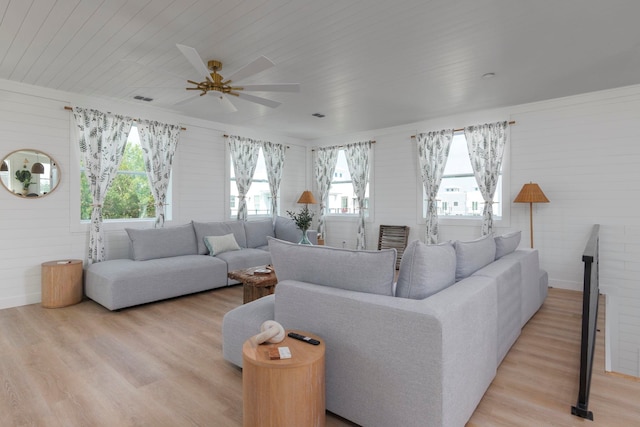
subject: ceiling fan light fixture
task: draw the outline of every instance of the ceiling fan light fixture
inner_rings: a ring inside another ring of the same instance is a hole
[[[255,103],[276,109],[282,103],[275,101],[249,94],[245,91],[288,92],[298,92],[301,86],[297,83],[244,85],[237,85],[236,82],[271,68],[275,65],[271,60],[262,56],[251,62],[225,78],[219,73],[222,68],[222,62],[218,60],[210,60],[205,63],[195,49],[178,43],[176,46],[204,80],[200,81],[186,80],[192,87],[186,87],[186,91],[200,91],[200,97],[214,91],[227,111],[238,111],[229,100],[230,95]]]

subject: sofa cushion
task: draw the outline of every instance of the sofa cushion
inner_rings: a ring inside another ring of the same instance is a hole
[[[130,239],[132,254],[132,258],[138,261],[186,255],[194,255],[198,253],[196,238],[192,224],[188,224],[180,226],[154,229],[125,229]]]
[[[289,242],[298,243],[302,238],[302,232],[291,218],[281,217],[283,216],[277,216],[275,222],[275,237],[280,240],[289,241]]]
[[[393,296],[392,290],[395,273],[395,264],[397,253],[395,249],[388,249],[377,251],[339,249],[323,246],[301,245],[269,237],[269,249],[278,280],[295,280],[354,291]]]
[[[418,240],[413,240],[405,249],[400,265],[398,280],[396,290],[396,297],[419,299],[424,299],[455,283],[456,269],[456,253],[453,245],[449,242],[437,245],[427,245]]]
[[[268,245],[267,236],[274,237],[274,228],[272,219],[268,219],[266,220],[257,220],[244,222],[244,226],[246,235],[246,248],[256,248]]]
[[[495,260],[496,244],[493,235],[489,234],[473,241],[465,242],[455,241],[456,263],[456,281],[462,280]]]
[[[203,239],[206,246],[211,256],[216,256],[222,253],[226,252],[239,250],[241,249],[237,243],[234,237],[233,233],[221,236],[205,236]]]
[[[521,239],[521,231],[514,232],[495,237],[496,248],[496,252],[495,257],[496,260],[506,255],[515,251],[519,244]]]
[[[193,221],[193,229],[194,227],[198,248],[198,254],[208,254],[208,250],[204,242],[204,237],[209,236],[220,236],[233,233],[236,241],[241,248],[246,247],[246,235],[243,221],[209,222],[201,222]]]

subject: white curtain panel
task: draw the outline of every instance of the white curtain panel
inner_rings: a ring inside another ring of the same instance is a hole
[[[425,244],[438,244],[438,238],[437,194],[440,186],[448,157],[454,131],[450,128],[435,132],[421,133],[416,136],[419,168],[421,172],[422,179],[427,199],[427,205],[425,235]]]
[[[173,159],[177,147],[178,137],[181,129],[179,125],[166,124],[155,121],[145,121],[139,124],[138,128],[145,166],[150,186],[151,191],[154,197],[156,206],[156,216],[155,227],[160,228],[164,226],[165,218],[166,195],[171,174]]]
[[[357,250],[366,249],[365,214],[365,198],[366,188],[369,180],[371,141],[366,141],[349,144],[345,146],[345,150],[346,158],[355,194],[357,198],[359,210],[359,219],[358,223],[356,247]]]
[[[339,147],[325,147],[316,149],[316,159],[314,172],[320,198],[319,205],[319,216],[317,232],[325,238],[325,218],[328,205],[329,190],[332,181],[336,166]]]
[[[279,200],[278,195],[282,177],[286,151],[286,146],[280,144],[263,141],[262,145],[271,197],[271,212],[274,219],[279,214]]]
[[[132,118],[100,112],[96,110],[74,107],[73,111],[78,132],[79,149],[83,161],[92,199],[92,207],[90,229],[88,264],[105,260],[104,237],[102,227],[102,205],[108,189],[121,163],[128,136],[133,122]]]
[[[244,221],[247,219],[247,214],[246,195],[250,188],[259,156],[260,142],[237,136],[229,136],[229,144],[231,156],[235,173],[235,177],[239,195],[239,203],[237,219]]]
[[[491,233],[493,228],[493,211],[492,204],[500,173],[504,150],[507,138],[507,121],[481,125],[469,126],[464,130],[474,174],[484,200],[482,235],[486,235]]]

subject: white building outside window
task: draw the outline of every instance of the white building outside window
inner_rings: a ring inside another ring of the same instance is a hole
[[[444,170],[443,177],[438,193],[438,217],[443,218],[476,218],[481,219],[484,207],[484,200],[477,184],[472,168],[465,136],[463,132],[457,132],[454,136],[452,141],[446,166]],[[502,217],[503,178],[501,171],[492,206],[494,218],[499,221]],[[427,199],[423,188],[422,192],[423,204],[422,218],[426,218]]]

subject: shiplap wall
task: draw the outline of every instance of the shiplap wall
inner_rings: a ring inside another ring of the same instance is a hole
[[[640,226],[638,222],[640,169],[640,141],[634,130],[640,119],[640,86],[636,86],[531,104],[464,114],[397,127],[314,141],[308,144],[276,135],[265,135],[258,130],[238,128],[176,115],[142,105],[118,103],[22,85],[0,80],[0,147],[3,154],[21,148],[34,148],[48,153],[60,163],[62,180],[57,190],[45,198],[25,200],[0,190],[0,308],[40,302],[40,262],[61,258],[86,258],[87,233],[82,231],[70,219],[73,191],[69,173],[77,156],[71,143],[71,115],[62,106],[77,104],[140,117],[181,123],[188,128],[181,137],[175,165],[173,212],[173,223],[185,223],[192,219],[220,220],[225,218],[228,200],[226,154],[223,133],[232,133],[289,144],[281,194],[282,211],[299,208],[295,202],[304,188],[312,188],[311,147],[375,138],[372,181],[373,207],[367,235],[369,248],[375,248],[379,224],[402,224],[411,226],[411,239],[422,238],[424,223],[419,218],[420,184],[417,171],[415,145],[409,137],[418,132],[503,120],[515,120],[516,124],[510,128],[508,187],[506,200],[512,200],[525,182],[534,181],[539,183],[552,203],[534,205],[535,244],[553,286],[580,290],[582,277],[581,255],[592,224],[601,223],[601,287],[607,298],[606,316],[607,363],[611,370],[640,377],[640,286],[636,277],[640,269]],[[523,230],[522,247],[528,246],[528,206],[505,202],[507,220],[497,224],[496,231]],[[327,243],[334,246],[354,247],[356,223],[350,219],[329,219]],[[479,224],[441,224],[440,240],[476,238],[481,233]],[[107,232],[107,248],[109,258],[125,256],[128,248],[125,234],[121,229]]]
[[[16,149],[31,148],[47,153],[59,163],[62,181],[54,192],[42,198],[19,198],[0,188],[0,308],[4,308],[41,302],[41,263],[49,260],[73,258],[86,260],[88,236],[86,228],[74,221],[72,211],[78,206],[79,184],[71,179],[79,174],[72,113],[63,109],[68,105],[78,105],[142,118],[181,124],[188,129],[181,133],[174,163],[172,212],[174,217],[167,225],[187,223],[192,220],[215,221],[227,219],[229,204],[228,158],[224,134],[234,134],[286,144],[288,148],[281,190],[282,211],[297,208],[296,200],[305,188],[305,178],[307,174],[306,147],[301,141],[271,133],[180,116],[141,104],[123,103],[83,96],[0,80],[0,154],[3,156]],[[128,257],[128,239],[122,227],[111,224],[105,228],[107,259]],[[149,227],[152,222],[128,226]]]
[[[537,103],[464,114],[397,127],[312,141],[314,146],[335,145],[367,139],[375,139],[372,183],[373,207],[367,233],[368,249],[376,249],[379,224],[410,225],[410,239],[423,238],[424,222],[419,217],[420,182],[418,176],[415,144],[409,136],[419,132],[504,120],[515,120],[516,124],[510,127],[510,136],[505,204],[506,220],[497,223],[496,233],[522,229],[522,247],[529,247],[529,205],[512,203],[523,184],[532,181],[537,182],[550,200],[549,204],[534,204],[534,243],[540,254],[541,265],[549,274],[551,286],[581,290],[583,266],[581,257],[593,224],[600,223],[600,280],[602,292],[606,294],[607,365],[610,370],[640,377],[640,221],[640,138],[635,130],[640,122],[640,86],[629,87]],[[328,218],[327,223],[327,244],[337,246],[355,247],[355,221],[343,218]],[[480,234],[480,222],[440,224],[440,240],[477,238]]]

